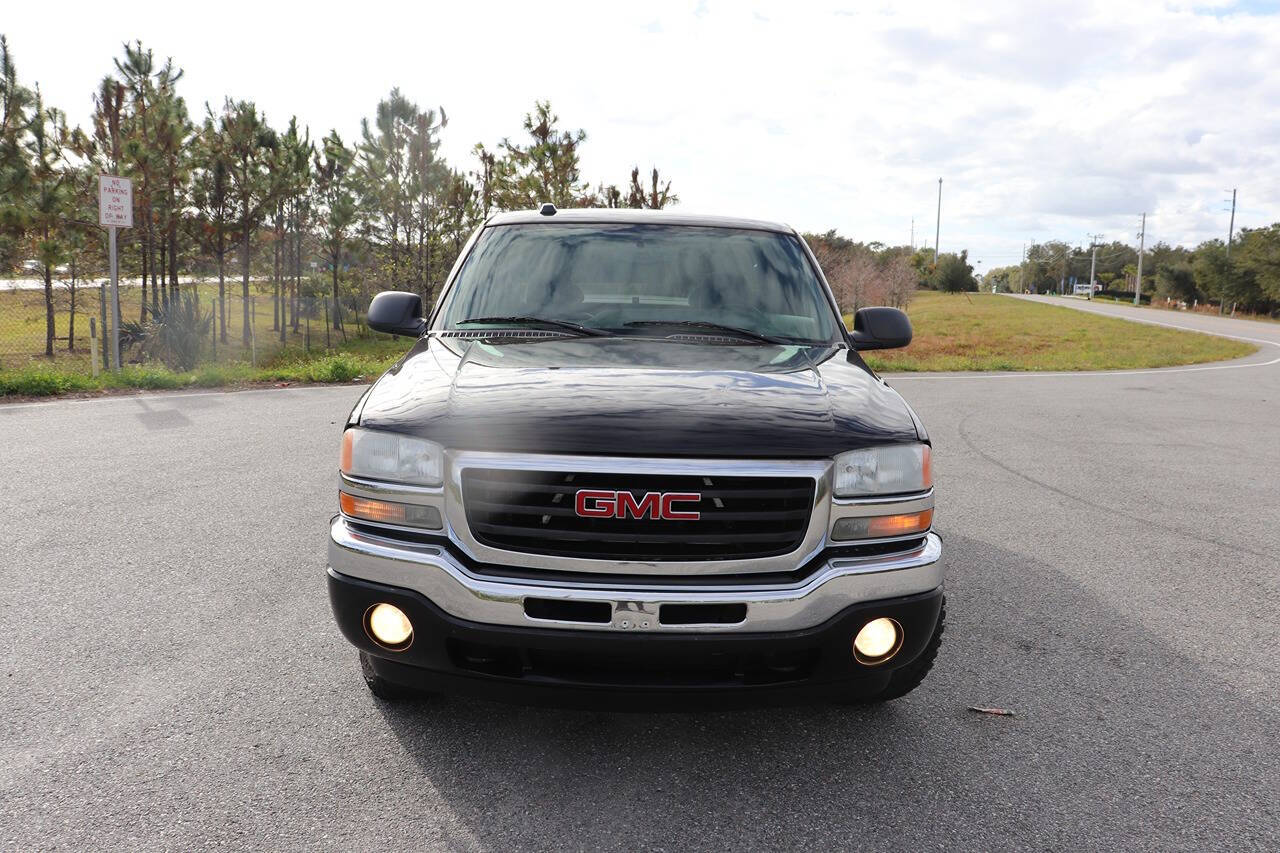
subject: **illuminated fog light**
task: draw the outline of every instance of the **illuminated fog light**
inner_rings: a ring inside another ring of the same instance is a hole
[[[407,647],[412,640],[413,630],[411,623],[405,613],[396,606],[386,603],[379,603],[371,607],[366,616],[366,627],[371,637],[381,645],[391,649],[399,649]]]
[[[902,643],[902,627],[893,619],[881,617],[870,621],[863,626],[854,639],[853,646],[855,659],[864,664],[874,664],[884,662],[896,654]]]

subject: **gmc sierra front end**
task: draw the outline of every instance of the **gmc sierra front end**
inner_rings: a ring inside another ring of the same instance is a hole
[[[418,338],[410,351],[365,393],[348,417],[340,455],[339,512],[330,525],[328,589],[339,627],[358,650],[369,689],[387,699],[424,691],[550,703],[631,708],[658,703],[727,705],[798,701],[884,701],[914,690],[933,664],[944,623],[942,544],[934,529],[930,438],[906,402],[866,366],[857,351],[907,344],[911,326],[895,308],[862,309],[849,332],[812,253],[792,228],[763,222],[640,211],[553,211],[501,214],[486,222],[464,250],[429,318],[416,294],[379,293],[368,312],[371,327]]]

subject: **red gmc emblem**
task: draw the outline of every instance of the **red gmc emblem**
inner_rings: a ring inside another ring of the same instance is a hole
[[[675,504],[684,503],[698,504],[701,500],[701,493],[668,493],[648,492],[639,500],[629,491],[617,491],[584,489],[576,492],[575,511],[578,516],[592,518],[642,518],[672,520],[700,520],[700,512],[696,510],[678,510]]]

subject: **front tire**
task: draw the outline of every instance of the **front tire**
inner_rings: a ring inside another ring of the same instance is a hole
[[[375,697],[383,701],[392,702],[413,698],[419,694],[411,689],[387,680],[376,673],[373,668],[371,657],[362,650],[359,654],[361,670],[366,686]]]
[[[938,620],[933,633],[926,647],[916,659],[906,666],[894,671],[885,687],[875,693],[849,697],[848,699],[840,700],[838,704],[853,705],[883,703],[905,696],[921,684],[933,666],[941,644],[945,621],[945,597],[939,611]]]

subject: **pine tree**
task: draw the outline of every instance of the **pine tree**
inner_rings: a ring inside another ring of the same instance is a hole
[[[125,173],[134,180],[134,231],[139,242],[142,285],[141,292],[140,322],[145,322],[148,282],[150,278],[152,311],[157,310],[159,274],[157,259],[156,222],[156,197],[159,181],[157,175],[160,169],[157,142],[157,79],[163,86],[181,76],[181,71],[173,68],[171,60],[157,70],[152,52],[136,41],[132,45],[124,43],[124,58],[113,60],[124,89],[126,110],[121,123],[123,133],[122,158]]]
[[[412,284],[413,276],[411,251],[415,232],[415,202],[423,190],[419,165],[433,160],[438,143],[433,137],[442,125],[436,123],[434,111],[423,112],[397,89],[392,90],[388,99],[378,102],[373,125],[364,119],[356,173],[362,218],[376,250],[377,275],[389,288],[403,288]]]
[[[524,144],[505,137],[493,154],[481,144],[474,149],[484,168],[481,191],[487,212],[490,206],[501,210],[530,209],[548,201],[559,207],[570,207],[588,203],[592,197],[589,187],[580,176],[579,147],[588,138],[585,130],[567,131],[558,128],[559,119],[548,101],[536,101],[534,111],[525,115],[522,125],[529,138]]]
[[[33,93],[19,83],[13,58],[5,37],[0,34],[0,269],[7,270],[14,266],[28,223],[26,201],[31,191],[31,167],[29,154],[26,144]]]
[[[193,159],[195,166],[191,191],[192,204],[196,215],[195,230],[196,237],[203,250],[213,255],[218,275],[218,303],[215,318],[221,343],[227,343],[225,300],[225,269],[227,249],[227,237],[233,226],[230,169],[223,136],[219,125],[210,111],[194,143]]]
[[[172,78],[161,75],[161,84],[157,89],[155,106],[156,124],[155,129],[159,223],[162,235],[161,250],[162,257],[161,276],[168,275],[168,287],[161,289],[166,304],[170,291],[176,296],[179,287],[178,266],[180,222],[190,200],[190,183],[192,168],[190,145],[194,129],[184,101],[173,89],[173,84],[181,75],[180,71]]]
[[[649,187],[646,189],[641,183],[639,177],[639,166],[633,168],[630,178],[630,188],[627,198],[626,207],[640,209],[662,209],[669,205],[673,205],[679,202],[678,196],[671,192],[671,181],[667,180],[665,184],[661,183],[659,171],[655,166],[651,171]]]
[[[301,227],[301,219],[311,180],[310,161],[313,150],[308,129],[299,129],[297,119],[293,116],[285,133],[279,137],[277,146],[267,159],[268,176],[273,229],[274,329],[278,331],[281,342],[285,341],[287,287],[285,280],[290,268],[301,259],[294,256],[301,248],[296,236]]]
[[[30,223],[30,234],[33,238],[36,257],[40,264],[43,279],[46,314],[46,332],[45,355],[52,358],[54,352],[55,322],[52,278],[56,267],[66,260],[65,226],[74,206],[73,190],[70,182],[71,170],[67,161],[68,135],[63,114],[55,108],[46,108],[38,87],[32,105],[31,119],[28,126],[31,179],[27,213]]]
[[[314,157],[315,179],[315,195],[319,212],[317,224],[322,255],[331,269],[332,295],[335,306],[339,301],[339,285],[340,273],[347,250],[350,233],[356,218],[356,204],[353,167],[356,152],[344,145],[337,131],[333,130],[323,139],[320,150]]]
[[[253,103],[227,99],[220,124],[229,170],[231,199],[240,240],[240,255],[242,270],[243,321],[243,343],[247,347],[251,342],[250,287],[252,237],[271,201],[271,189],[268,171],[268,163],[278,144],[277,137]]]

